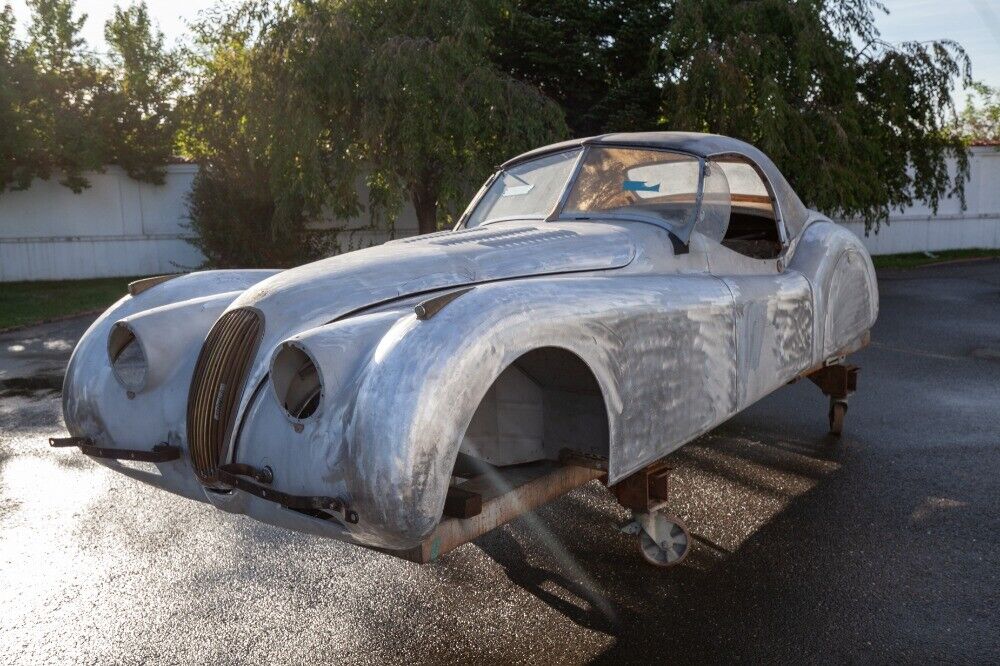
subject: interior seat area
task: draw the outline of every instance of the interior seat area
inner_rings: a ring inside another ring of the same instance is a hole
[[[773,214],[768,215],[762,210],[755,208],[747,208],[735,205],[731,209],[729,224],[725,235],[722,241],[722,245],[734,251],[749,257],[760,259],[773,259],[780,255],[782,246]]]

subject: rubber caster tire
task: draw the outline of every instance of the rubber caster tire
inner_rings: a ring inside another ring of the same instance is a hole
[[[674,566],[682,562],[690,550],[691,544],[690,534],[682,521],[676,517],[661,511],[657,511],[651,515],[646,523],[655,534],[650,534],[645,526],[638,532],[638,544],[640,552],[645,560],[651,565],[664,568]]]
[[[830,433],[837,436],[842,435],[844,423],[848,407],[846,401],[831,398],[829,413],[829,421]]]

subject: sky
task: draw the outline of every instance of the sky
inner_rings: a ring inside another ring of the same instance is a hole
[[[950,39],[957,41],[967,50],[972,61],[974,78],[994,87],[1000,87],[1000,2],[996,0],[883,0],[890,11],[889,15],[879,15],[878,24],[884,39],[890,42]],[[151,14],[170,42],[183,38],[186,31],[186,22],[196,18],[199,10],[212,6],[213,2],[192,0],[146,0]],[[103,25],[112,15],[116,4],[128,4],[128,0],[77,0],[77,10],[88,15],[83,35],[94,50],[104,50]],[[28,18],[25,0],[7,0],[13,7],[22,29]]]
[[[145,0],[151,15],[170,43],[183,37],[186,32],[186,22],[194,20],[199,11],[213,6],[215,1],[179,0]],[[98,51],[106,49],[103,33],[105,22],[112,17],[116,5],[127,6],[131,4],[130,0],[76,0],[77,12],[88,15],[83,30],[83,36],[91,48]],[[22,34],[30,16],[25,0],[0,0],[0,4],[8,4],[12,6]]]
[[[951,38],[965,48],[972,61],[972,74],[975,79],[996,88],[1000,88],[1000,3],[996,0],[888,0],[884,3],[890,11],[889,16],[879,16],[878,25],[884,40],[893,43],[904,41],[925,41]]]

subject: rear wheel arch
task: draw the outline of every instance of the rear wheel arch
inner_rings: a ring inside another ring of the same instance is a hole
[[[824,356],[829,355],[850,343],[873,325],[877,310],[877,291],[872,288],[873,279],[869,271],[866,259],[862,251],[848,245],[842,250],[826,283],[827,295],[827,310],[824,314]]]

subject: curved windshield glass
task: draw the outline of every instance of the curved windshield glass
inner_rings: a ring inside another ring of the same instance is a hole
[[[695,228],[713,240],[724,238],[730,215],[730,190],[725,169],[688,154],[655,149],[609,146],[591,146],[545,156],[521,163],[497,174],[468,217],[466,227],[471,228],[488,222],[513,219],[545,219],[557,208],[565,193],[565,202],[555,218],[566,220],[604,218],[644,221],[666,227],[686,243]],[[587,150],[581,160],[581,150]]]
[[[500,173],[482,197],[465,225],[470,229],[486,222],[508,219],[543,219],[549,215],[558,203],[582,148],[547,156],[516,165]]]
[[[702,163],[698,158],[684,154],[656,150],[610,147],[594,148],[589,151],[584,160],[563,212],[564,217],[592,217],[596,213],[603,217],[629,217],[654,218],[676,228],[683,228],[693,224],[699,201],[699,193],[702,182]]]

